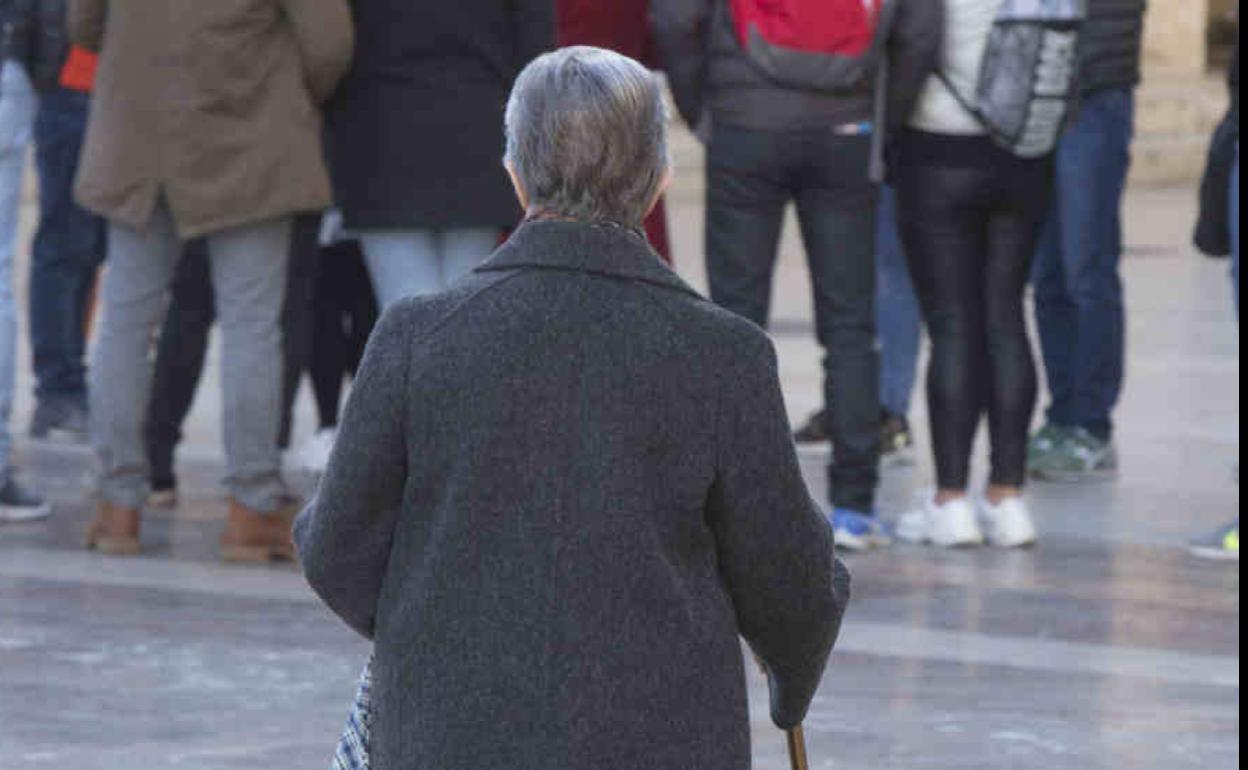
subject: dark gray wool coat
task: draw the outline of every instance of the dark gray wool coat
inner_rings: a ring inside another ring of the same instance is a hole
[[[834,555],[832,533],[804,486],[787,426],[772,346],[762,331],[705,301],[663,265],[641,236],[619,228],[563,222],[527,223],[473,275],[445,294],[405,301],[385,314],[371,339],[320,491],[295,524],[300,557],[310,585],[352,628],[375,641],[374,768],[387,770],[744,770],[751,765],[741,634],[771,670],[773,720],[788,727],[803,719],[837,635],[849,590],[849,575]]]

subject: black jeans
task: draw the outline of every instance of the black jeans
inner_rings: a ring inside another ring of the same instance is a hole
[[[796,203],[813,286],[817,338],[824,351],[824,398],[835,457],[828,470],[831,505],[871,513],[878,479],[879,435],[879,367],[875,333],[875,236],[879,188],[868,179],[870,136],[842,136],[832,129],[775,132],[715,126],[709,147],[706,235],[710,295],[716,303],[763,326],[767,325],[773,276],[784,211],[790,200]]]
[[[206,245],[201,240],[189,242],[176,270],[169,306],[158,343],[152,386],[145,427],[145,437],[153,487],[168,487],[174,484],[174,452],[182,437],[182,426],[191,407],[199,384],[207,351],[209,332],[215,320],[215,300]],[[290,441],[293,405],[299,382],[311,356],[312,334],[312,293],[316,267],[320,215],[301,215],[295,218],[282,320],[284,369],[282,412],[278,445],[285,449]]]
[[[1052,158],[1023,161],[999,149],[986,137],[959,137],[911,132],[903,140],[898,174],[899,224],[913,280],[933,345],[927,380],[930,419],[938,482],[941,489],[960,490],[967,488],[974,437],[984,411],[988,414],[991,442],[991,484],[1019,487],[1024,483],[1028,432],[1037,396],[1037,375],[1024,317],[1024,290],[1047,212],[1053,177]]]

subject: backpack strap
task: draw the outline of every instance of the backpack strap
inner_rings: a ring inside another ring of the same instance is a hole
[[[952,95],[962,108],[986,129],[991,130],[977,107],[966,97],[965,97],[951,81],[947,75],[943,70],[938,69],[935,73],[935,75],[948,92]]]

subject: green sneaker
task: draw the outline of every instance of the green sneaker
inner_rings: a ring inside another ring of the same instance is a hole
[[[1189,551],[1198,557],[1226,561],[1239,561],[1239,524],[1237,520],[1235,523],[1225,526],[1210,534],[1193,540],[1189,544]]]
[[[1111,480],[1117,476],[1118,462],[1116,449],[1112,442],[1099,439],[1083,428],[1062,431],[1063,436],[1050,451],[1040,453],[1034,460],[1029,456],[1029,473],[1038,480],[1068,483],[1093,482]]]
[[[1053,462],[1052,457],[1066,440],[1071,431],[1069,429],[1046,423],[1040,430],[1033,435],[1028,444],[1027,460],[1029,472],[1039,467],[1046,467]]]

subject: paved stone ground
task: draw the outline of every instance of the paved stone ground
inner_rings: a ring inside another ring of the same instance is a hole
[[[1044,540],[1034,552],[934,552],[906,547],[851,559],[857,588],[844,636],[808,722],[813,767],[857,770],[939,768],[1229,770],[1239,765],[1239,567],[1196,561],[1180,548],[1184,538],[1237,515],[1240,494],[1232,476],[1239,449],[1239,341],[1223,265],[1196,258],[1184,244],[1193,209],[1188,190],[1134,190],[1128,201],[1127,291],[1130,310],[1130,379],[1119,417],[1124,470],[1117,483],[1090,487],[1036,486],[1031,492]],[[0,528],[0,768],[70,770],[280,768],[323,768],[342,721],[366,647],[316,603],[293,568],[234,568],[216,563],[212,550],[224,510],[214,485],[220,471],[215,364],[192,417],[183,458],[187,501],[177,515],[151,515],[145,535],[150,550],[136,561],[107,560],[77,549],[89,510],[81,489],[90,458],[81,450],[23,444],[19,451],[32,479],[50,492],[58,508],[50,523]],[[796,420],[818,404],[818,368],[800,249],[791,227],[785,240],[776,291],[776,333],[789,408]],[[681,271],[700,285],[700,192],[695,174],[686,172],[671,199]],[[756,768],[787,768],[781,736],[767,723],[764,683],[751,673]],[[896,514],[930,478],[929,461],[885,472],[882,511]],[[823,494],[822,458],[815,453],[803,458],[811,488]],[[311,406],[300,403],[300,437],[310,430]],[[15,424],[28,420],[29,398],[23,393]],[[684,150],[682,166],[696,167],[696,153]],[[922,399],[916,399],[916,424],[923,424]]]

